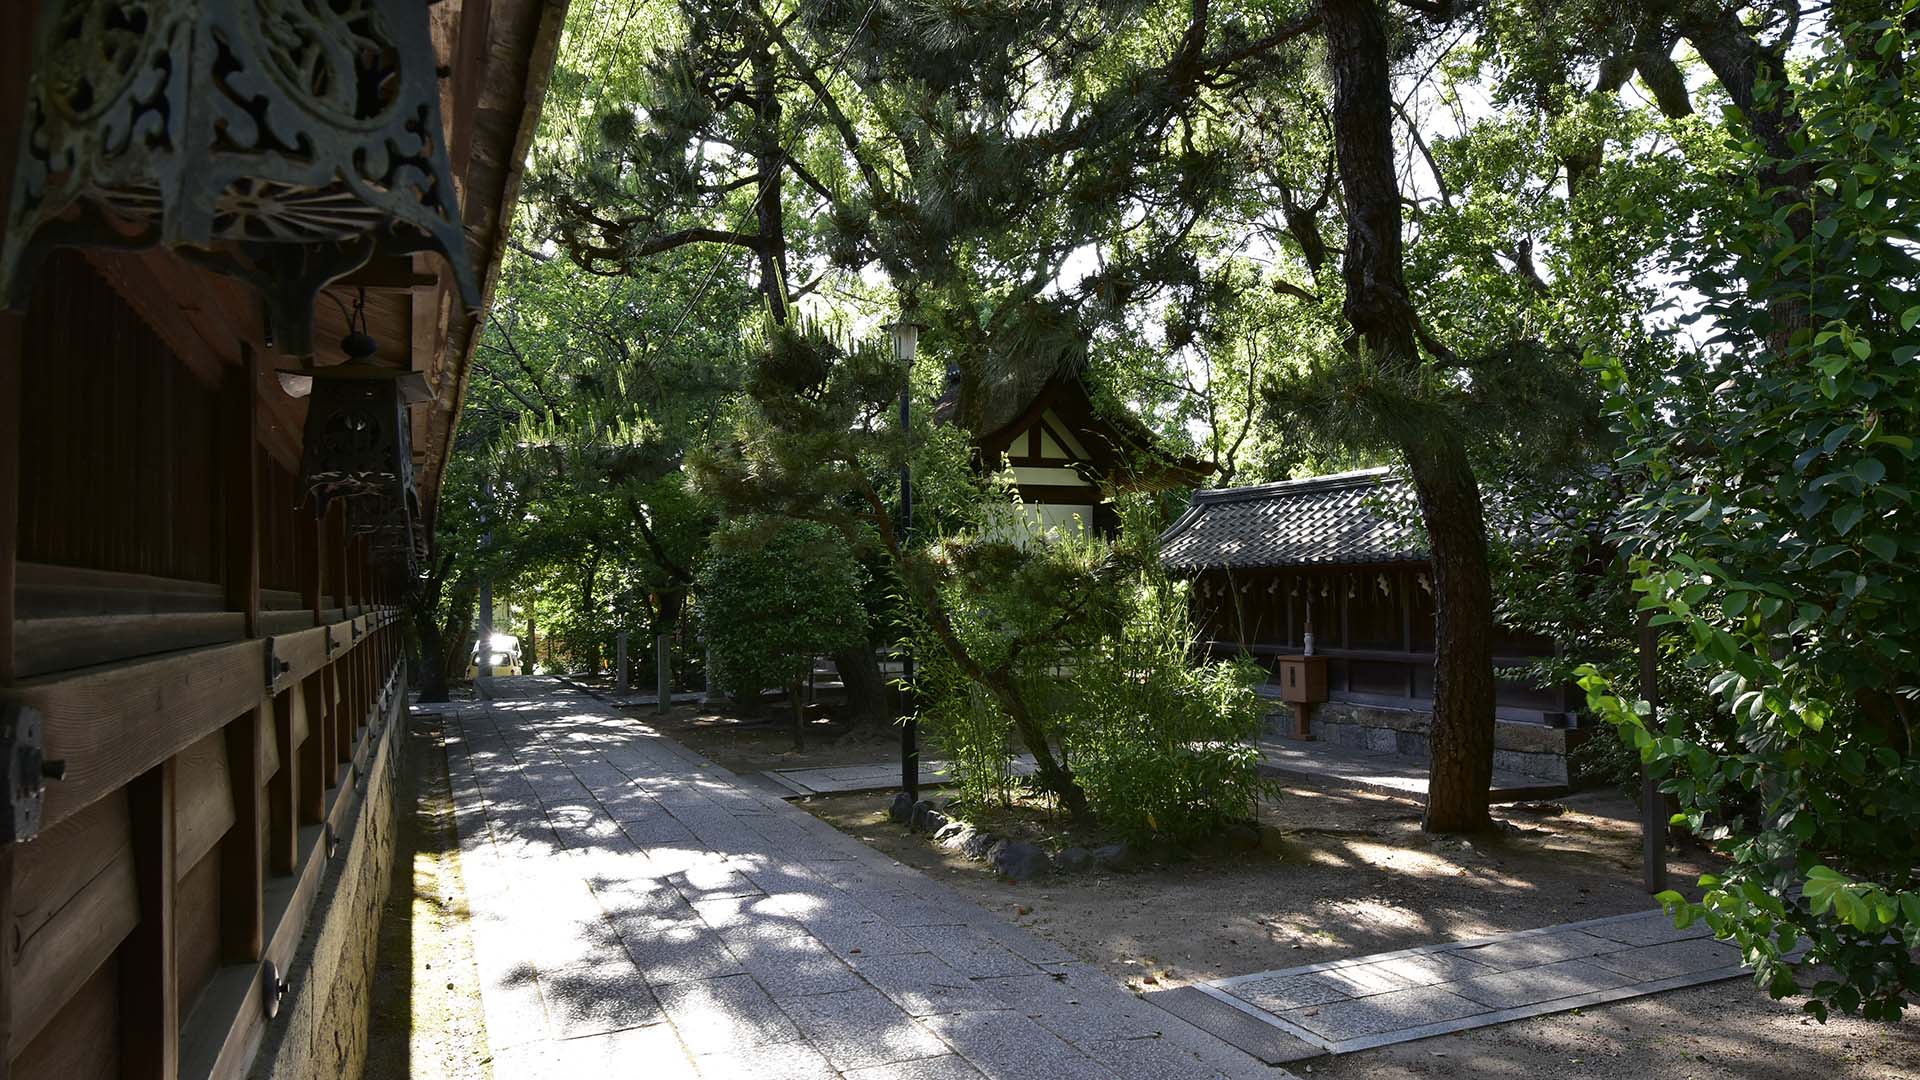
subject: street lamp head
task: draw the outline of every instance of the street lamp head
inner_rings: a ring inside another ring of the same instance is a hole
[[[902,320],[887,324],[886,328],[891,337],[895,359],[910,367],[916,357],[918,340],[924,326],[903,318]]]

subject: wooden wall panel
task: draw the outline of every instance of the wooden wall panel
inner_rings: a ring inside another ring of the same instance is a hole
[[[120,1007],[124,1074],[130,1080],[174,1080],[178,1072],[180,1020],[177,967],[174,810],[177,771],[171,758],[135,779],[127,788],[140,906],[140,921],[121,949]]]
[[[177,989],[181,1018],[187,1015],[219,966],[221,957],[221,865],[224,854],[222,845],[216,847],[180,878],[176,892],[177,944]]]
[[[30,561],[202,581],[218,580],[217,541],[210,528],[219,508],[212,489],[211,396],[82,257],[58,253],[42,267],[21,333],[20,558]]]
[[[119,984],[120,968],[116,958],[111,957],[97,969],[13,1061],[13,1076],[19,1080],[113,1080],[120,1076],[120,1029]]]
[[[217,731],[191,745],[176,757],[178,772],[176,859],[177,873],[182,877],[196,867],[235,822],[235,809],[228,762],[228,743],[224,731]]]
[[[88,808],[17,851],[12,923],[15,972],[23,984],[35,990],[16,1001],[10,1049],[17,1055],[53,1021],[67,999],[80,990],[134,928],[139,914],[131,825],[124,795],[117,795]]]

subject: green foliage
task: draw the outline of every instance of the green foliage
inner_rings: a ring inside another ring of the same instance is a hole
[[[1915,742],[1915,700],[1920,697],[1920,511],[1914,499],[1920,403],[1920,264],[1912,254],[1920,191],[1913,150],[1920,125],[1920,37],[1912,30],[1919,5],[1907,0],[1886,18],[1832,28],[1791,83],[1761,83],[1755,107],[1786,107],[1798,121],[1787,135],[1793,158],[1771,156],[1738,109],[1729,110],[1723,128],[1737,177],[1729,202],[1676,249],[1677,266],[1706,300],[1708,347],[1656,380],[1607,365],[1628,447],[1623,466],[1647,472],[1648,488],[1626,507],[1640,602],[1704,677],[1726,719],[1716,732],[1646,722],[1644,709],[1596,670],[1586,679],[1591,700],[1640,752],[1682,807],[1681,820],[1729,856],[1729,871],[1703,880],[1701,901],[1667,896],[1669,906],[1739,943],[1773,994],[1805,993],[1816,1016],[1831,1008],[1891,1019],[1920,988],[1920,876],[1920,749]],[[1788,177],[1787,188],[1763,186],[1763,176]],[[1834,978],[1804,979],[1822,965]]]
[[[1067,756],[1103,823],[1121,835],[1190,844],[1216,834],[1227,823],[1251,819],[1268,784],[1260,778],[1257,742],[1264,714],[1255,687],[1265,682],[1268,673],[1251,660],[1240,658],[1197,665],[1192,660],[1199,636],[1190,621],[1187,588],[1146,573],[1130,583],[1130,601],[1120,623],[1092,649],[1075,656],[1062,709]]]
[[[950,538],[938,545],[938,559],[954,570],[942,579],[947,608],[970,657],[1012,673],[1035,726],[1073,772],[1099,822],[1118,835],[1190,843],[1215,833],[1226,822],[1250,818],[1266,786],[1259,778],[1256,739],[1263,716],[1254,690],[1265,674],[1246,660],[1194,665],[1197,634],[1190,621],[1186,588],[1169,581],[1155,566],[1145,500],[1128,500],[1129,529],[1117,543],[1077,534],[1044,533],[1013,543],[1004,525]],[[962,796],[975,806],[1007,802],[1016,788],[1009,764],[1024,738],[1006,708],[943,653],[923,649],[928,658],[920,682],[922,722],[941,752],[953,760]]]
[[[866,611],[860,602],[867,576],[835,531],[816,523],[777,519],[733,521],[714,535],[714,548],[701,565],[698,583],[702,622],[713,657],[713,676],[718,685],[736,691],[754,692],[767,687],[788,688],[806,682],[813,657],[867,641]]]
[[[1063,665],[1095,645],[1119,612],[1111,552],[1105,544],[1073,534],[1031,535],[1002,515],[945,537],[928,547],[926,574],[938,594],[957,652],[925,625],[914,644],[921,666],[916,686],[922,723],[932,741],[953,761],[963,797],[976,804],[1005,803],[1014,791],[1010,759],[1040,740],[1056,752],[1064,746]],[[1031,726],[1021,732],[1003,699],[975,675],[975,667],[1000,674],[1026,708]]]

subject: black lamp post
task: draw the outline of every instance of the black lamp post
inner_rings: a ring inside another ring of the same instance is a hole
[[[904,318],[887,326],[892,342],[895,359],[903,365],[903,383],[900,401],[900,425],[902,430],[903,454],[900,469],[901,504],[896,526],[896,542],[903,552],[911,524],[912,502],[910,469],[907,453],[910,443],[910,424],[911,368],[916,354],[919,335],[923,327]],[[919,797],[919,754],[917,742],[917,721],[908,697],[913,676],[913,661],[910,648],[902,654],[902,704],[906,713],[901,733],[901,763],[903,787],[910,801],[917,802]]]

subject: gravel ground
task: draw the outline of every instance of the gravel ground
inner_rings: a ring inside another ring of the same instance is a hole
[[[393,881],[382,918],[366,1080],[489,1080],[492,1072],[469,926],[470,914],[460,873],[445,758],[438,741],[438,717],[413,715],[405,742],[408,759],[400,800],[413,802],[414,813],[400,815]]]

